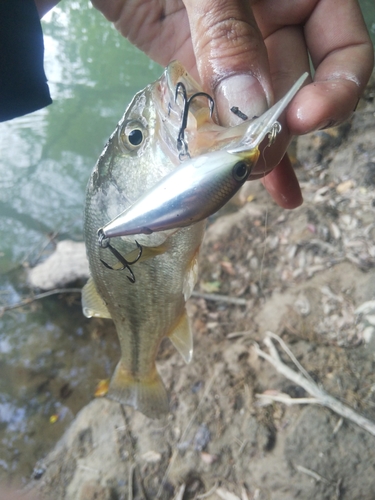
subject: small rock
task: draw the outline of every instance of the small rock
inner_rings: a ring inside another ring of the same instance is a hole
[[[294,304],[294,309],[302,316],[306,316],[310,314],[311,310],[310,302],[309,301],[305,295],[301,294],[297,298]]]
[[[375,330],[373,326],[367,326],[362,333],[362,337],[365,343],[368,344],[371,342],[374,337]]]
[[[215,455],[205,452],[201,452],[201,460],[206,464],[210,465],[217,461],[218,458],[217,455]]]
[[[206,424],[202,423],[198,428],[196,433],[194,437],[194,449],[197,451],[203,451],[206,447],[210,441],[211,437],[211,434]]]
[[[89,268],[84,242],[76,242],[68,240],[58,242],[55,252],[42,263],[36,266],[29,271],[28,280],[31,287],[36,289],[49,290],[56,288],[65,287],[69,284],[79,280],[87,280],[89,276]]]

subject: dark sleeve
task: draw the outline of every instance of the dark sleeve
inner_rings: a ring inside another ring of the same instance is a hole
[[[0,121],[8,120],[35,111],[52,103],[43,66],[44,51],[43,34],[37,10],[33,0],[0,0]]]

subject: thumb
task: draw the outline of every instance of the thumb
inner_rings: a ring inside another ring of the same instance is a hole
[[[198,72],[203,86],[206,90],[214,94],[220,121],[225,125],[232,125],[242,121],[229,110],[235,105],[250,118],[254,116],[259,116],[271,105],[273,100],[269,67],[266,47],[253,15],[249,2],[244,2],[240,0],[184,0],[189,19],[192,41],[196,59]]]

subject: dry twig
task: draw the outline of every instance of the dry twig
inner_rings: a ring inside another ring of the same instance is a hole
[[[221,487],[219,487],[216,491],[217,496],[224,500],[240,500],[240,498],[236,495]]]
[[[316,403],[329,408],[340,416],[353,422],[363,429],[375,436],[375,423],[364,417],[325,392],[325,391],[319,388],[316,383],[290,368],[282,362],[274,345],[269,334],[264,341],[269,350],[270,354],[268,354],[255,345],[255,349],[258,355],[273,365],[278,372],[294,383],[300,386],[314,398]],[[268,395],[258,395],[256,396],[276,400],[274,396]],[[272,334],[272,338],[279,340],[278,335]],[[289,401],[286,397],[283,402]],[[304,402],[312,403],[312,401],[306,401]],[[281,346],[285,343],[280,342]]]
[[[202,494],[197,495],[196,498],[197,500],[201,500],[209,497],[217,490],[218,486],[218,482],[216,481],[212,488],[206,492]]]
[[[182,484],[178,491],[173,500],[182,500],[185,492],[186,486],[185,482],[184,484]]]
[[[235,297],[225,295],[204,293],[193,291],[192,293],[192,297],[197,298],[202,298],[208,301],[223,302],[230,304],[239,305],[244,305],[246,306],[248,302],[246,299]]]
[[[313,478],[318,482],[322,482],[326,484],[330,484],[330,481],[325,478],[314,471],[310,469],[304,467],[300,465],[295,465],[295,467],[298,471],[303,473]]]
[[[4,312],[11,310],[28,305],[33,302],[53,295],[65,293],[80,293],[82,292],[81,288],[58,288],[60,289],[55,289],[35,295],[26,298],[14,304],[4,306],[0,308],[0,318]]]

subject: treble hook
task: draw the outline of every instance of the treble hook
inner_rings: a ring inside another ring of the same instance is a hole
[[[175,95],[175,101],[177,101],[178,94],[181,93],[183,98],[184,104],[184,109],[183,107],[181,126],[178,134],[177,143],[177,147],[180,154],[179,155],[180,161],[185,157],[190,157],[188,150],[188,146],[184,136],[185,130],[187,126],[188,114],[190,105],[193,99],[197,97],[202,96],[207,98],[209,102],[210,116],[212,116],[214,107],[214,101],[212,97],[208,94],[202,91],[198,92],[187,98],[187,93],[185,85],[181,82],[178,82],[176,86]]]
[[[123,267],[119,268],[115,268],[111,266],[102,259],[99,259],[105,267],[112,270],[120,271],[126,269],[130,272],[130,276],[127,276],[128,280],[132,283],[136,281],[134,273],[130,266],[138,262],[142,255],[143,249],[141,245],[136,241],[135,242],[139,251],[136,259],[130,262],[125,259],[120,253],[120,252],[113,247],[110,243],[110,239],[105,237],[103,230],[99,228],[98,233],[98,243],[101,248],[108,248],[111,252],[117,259],[121,263]]]

